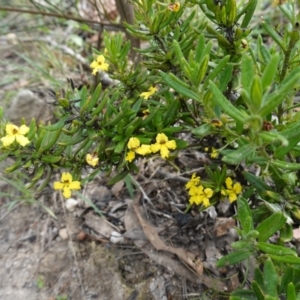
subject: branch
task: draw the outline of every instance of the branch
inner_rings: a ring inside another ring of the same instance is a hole
[[[22,13],[26,13],[36,15],[40,15],[53,17],[67,19],[76,21],[82,23],[88,23],[95,24],[103,28],[104,29],[114,31],[125,31],[125,29],[123,25],[119,24],[103,23],[98,21],[95,21],[90,19],[86,19],[67,14],[59,14],[51,12],[40,11],[27,9],[16,8],[3,6],[0,6],[0,11],[9,11]]]

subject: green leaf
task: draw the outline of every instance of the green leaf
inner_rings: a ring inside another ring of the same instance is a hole
[[[253,80],[255,74],[254,69],[253,61],[251,57],[247,55],[244,55],[242,59],[241,66],[241,81],[243,89],[244,89],[250,94],[251,94],[250,92],[251,84]]]
[[[259,114],[263,117],[267,116],[269,114],[283,102],[287,94],[293,89],[295,85],[299,80],[300,67],[297,67],[289,73],[287,77],[285,78],[277,89],[265,99],[264,103],[259,112]]]
[[[290,282],[292,282],[296,285],[299,283],[300,279],[300,268],[288,267],[285,269],[285,271],[282,278],[280,288],[279,290],[280,294],[286,294],[287,290],[287,287]]]
[[[240,27],[243,28],[247,28],[252,18],[256,8],[258,1],[259,0],[250,0],[245,6],[242,11],[237,16],[236,20],[237,20],[241,17],[241,13],[244,13],[245,15],[242,22]]]
[[[252,288],[258,300],[265,300],[265,296],[263,291],[261,287],[260,287],[256,281],[253,281],[252,284]]]
[[[235,150],[231,150],[221,151],[222,155],[223,153],[227,153],[223,156],[222,161],[229,164],[233,164],[235,165],[240,163],[244,160],[250,156],[255,153],[256,147],[257,146],[251,145],[244,145]]]
[[[293,238],[293,229],[291,224],[286,223],[280,231],[280,241],[284,242],[288,242],[292,240]]]
[[[239,250],[241,251],[236,251],[229,254],[225,256],[218,260],[217,265],[218,267],[222,267],[226,265],[232,265],[240,262],[247,259],[252,255],[252,251],[246,250]]]
[[[300,170],[300,164],[298,163],[290,163],[285,161],[277,160],[273,160],[272,162],[271,160],[271,165],[277,168],[287,171],[295,171]]]
[[[237,289],[239,290],[235,290],[231,293],[230,300],[257,300],[257,299],[253,291],[249,290]]]
[[[264,242],[258,242],[257,245],[258,249],[263,252],[267,254],[276,255],[286,256],[287,255],[293,256],[297,256],[297,253],[293,250],[289,248],[281,246],[268,243]]]
[[[279,212],[272,215],[259,224],[256,229],[259,233],[258,241],[260,242],[264,242],[265,241],[269,238],[285,224],[286,220],[286,219],[282,213],[280,212]]]
[[[253,222],[253,220],[251,224],[247,219],[250,217],[250,220],[252,220],[252,213],[249,205],[246,199],[242,197],[240,197],[237,202],[237,210],[238,218],[241,224],[242,229],[247,233],[254,229]]]
[[[244,112],[243,112],[234,106],[222,93],[215,84],[211,80],[210,83],[210,88],[214,97],[214,101],[223,109],[223,111],[236,121],[242,123],[244,123],[245,119],[250,117]]]
[[[126,177],[129,173],[129,172],[130,171],[127,170],[123,171],[119,173],[111,179],[108,181],[108,185],[112,185],[120,181]]]
[[[276,54],[273,54],[269,62],[265,68],[261,79],[262,89],[264,91],[269,87],[271,86],[277,73],[278,69],[277,70],[278,66],[279,60],[280,57],[278,53],[274,53]]]
[[[272,191],[271,187],[267,185],[264,181],[255,175],[251,173],[244,171],[242,173],[243,175],[250,184],[256,188],[259,193],[264,193],[264,192],[269,190]]]
[[[213,133],[214,131],[214,129],[212,125],[210,124],[203,124],[198,127],[193,129],[192,129],[191,133],[196,136],[200,138],[202,138]]]
[[[285,53],[286,50],[281,37],[279,35],[273,28],[271,25],[265,22],[262,22],[262,25],[265,30],[282,49]]]
[[[285,155],[293,149],[299,143],[300,139],[300,131],[295,131],[295,137],[294,135],[291,139],[287,140],[288,145],[283,145],[283,144],[275,148],[277,149],[274,152],[274,157],[279,159],[283,159]]]
[[[272,255],[270,254],[269,256],[272,260],[285,263],[292,264],[300,264],[300,257],[288,256]]]
[[[264,289],[264,276],[262,272],[259,267],[256,267],[254,271],[254,279],[259,286],[263,289]]]
[[[295,287],[293,283],[294,282],[290,282],[288,285],[287,290],[287,298],[285,299],[292,300],[297,300],[296,294]]]
[[[173,74],[171,73],[167,74],[163,72],[160,72],[160,74],[164,81],[172,88],[180,94],[192,99],[198,102],[202,103],[202,99],[201,101],[200,95],[191,90],[191,86],[190,86],[182,81]]]
[[[203,85],[203,89],[206,89],[208,85],[210,80],[214,80],[215,79],[217,75],[219,75],[222,69],[226,66],[227,66],[228,60],[229,62],[230,57],[231,56],[227,55],[217,64],[204,80]],[[231,78],[232,71],[231,69],[230,78]],[[230,64],[231,68],[233,68],[232,64],[231,66]],[[221,75],[221,79],[223,78]],[[223,91],[222,88],[221,91]]]
[[[218,77],[219,81],[219,87],[220,91],[225,92],[228,86],[228,84],[232,78],[233,68],[233,64],[228,63],[227,65],[221,73],[220,71],[220,76]]]
[[[262,91],[263,93],[261,81],[259,76],[257,75],[255,75],[253,79],[251,89],[252,107],[252,112],[255,113],[258,111],[261,106],[262,100]]]

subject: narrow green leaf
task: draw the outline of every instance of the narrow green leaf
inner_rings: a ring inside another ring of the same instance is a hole
[[[273,255],[269,255],[270,258],[275,261],[291,264],[300,264],[300,257],[288,256]]]
[[[296,294],[295,287],[293,282],[291,282],[288,284],[287,291],[287,298],[285,299],[292,300],[297,300]]]
[[[251,91],[251,95],[253,106],[252,112],[255,113],[258,111],[261,106],[262,100],[262,91],[263,91],[260,77],[257,75],[255,75],[252,82]]]
[[[250,87],[251,89],[251,84],[255,74],[254,69],[253,61],[251,57],[247,55],[244,55],[242,59],[241,68],[241,81],[243,89],[244,89],[250,94],[251,94]]]
[[[236,121],[242,123],[244,123],[245,119],[249,117],[245,112],[243,112],[234,106],[222,93],[215,84],[211,80],[210,82],[210,88],[212,92],[214,97],[214,101],[223,109],[223,111]]]
[[[230,296],[230,300],[257,300],[257,299],[253,291],[251,290],[238,289],[233,291]]]
[[[214,66],[212,70],[205,79],[203,85],[203,89],[205,89],[208,85],[210,80],[214,80],[216,77],[227,64],[231,56],[227,55],[217,64],[219,65]]]
[[[262,272],[259,267],[256,267],[254,271],[254,279],[259,286],[263,289],[264,289],[264,276]]]
[[[269,238],[285,224],[286,220],[286,219],[282,213],[280,212],[279,212],[272,215],[259,224],[256,229],[259,233],[258,241],[260,242],[264,242],[265,241]]]
[[[298,163],[290,163],[285,161],[277,160],[273,160],[271,163],[271,165],[277,168],[287,171],[295,171],[300,170],[300,164]]]
[[[298,136],[288,141],[288,145],[281,145],[276,148],[274,152],[274,157],[278,159],[284,159],[284,156],[290,152],[295,146],[297,146],[300,140],[300,131],[298,131]]]
[[[271,187],[269,186],[262,180],[258,177],[251,173],[244,171],[243,170],[243,175],[249,183],[257,189],[257,191],[261,193],[269,190],[272,191]]]
[[[264,91],[269,87],[271,86],[274,81],[274,79],[278,70],[277,71],[280,56],[279,55],[278,53],[275,53],[271,58],[269,62],[264,70],[261,80],[262,88],[263,92]]]
[[[261,287],[258,285],[256,281],[253,281],[252,284],[252,288],[257,298],[257,300],[265,300],[265,296],[263,291]]]
[[[284,52],[286,51],[286,50],[281,37],[279,35],[273,28],[271,25],[265,22],[262,22],[262,25],[263,27],[275,42],[281,47]]]
[[[240,197],[237,202],[237,210],[238,218],[241,224],[241,226],[243,230],[246,234],[252,230],[254,229],[253,222],[253,220],[252,223],[248,223],[250,222],[245,220],[248,219],[250,216],[250,220],[252,220],[252,214],[250,207],[246,199],[242,197]]]
[[[293,89],[295,85],[299,80],[300,67],[298,67],[291,71],[278,88],[271,94],[267,97],[259,113],[262,117],[264,117],[269,114],[283,102],[287,94]]]
[[[238,164],[250,156],[255,153],[256,147],[255,145],[244,145],[235,150],[233,150],[229,152],[229,150],[223,151],[220,153],[227,153],[223,156],[222,161],[229,164],[234,164],[234,165]]]
[[[199,95],[190,89],[192,87],[182,81],[173,74],[171,73],[167,74],[163,72],[160,72],[161,76],[163,79],[169,86],[182,95],[183,95],[196,101],[202,103],[202,101]]]
[[[232,265],[240,262],[247,259],[252,255],[252,251],[244,250],[239,250],[241,251],[236,251],[229,254],[225,256],[218,260],[217,265],[218,267],[222,267],[226,265]]]
[[[242,22],[240,27],[243,28],[247,28],[251,20],[256,8],[258,0],[250,0],[245,6],[243,10],[243,11],[245,14],[245,15]],[[239,19],[241,15],[239,14],[236,19],[237,20]]]
[[[125,171],[123,171],[119,173],[111,179],[109,180],[108,185],[112,185],[120,181],[126,177],[129,173],[129,171],[127,170]]]
[[[263,252],[267,254],[278,255],[286,256],[284,255],[296,256],[297,258],[297,253],[293,250],[289,248],[281,246],[268,243],[264,242],[258,242],[257,245],[258,249]]]

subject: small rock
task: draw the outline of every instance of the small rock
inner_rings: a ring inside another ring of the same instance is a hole
[[[75,211],[76,208],[78,204],[78,201],[76,199],[70,198],[71,199],[67,199],[66,202],[66,209],[71,212]]]
[[[120,233],[116,231],[112,231],[111,234],[110,238],[110,242],[115,244],[119,243],[123,243],[124,241],[124,237]]]
[[[68,232],[66,228],[64,228],[59,231],[59,235],[63,241],[64,240],[65,240],[69,237]]]

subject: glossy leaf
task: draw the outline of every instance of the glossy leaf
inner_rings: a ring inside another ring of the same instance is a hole
[[[263,242],[267,240],[269,238],[285,224],[286,220],[285,216],[280,212],[279,212],[272,215],[260,223],[256,228],[256,229],[259,233],[258,241]]]

